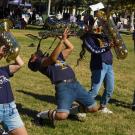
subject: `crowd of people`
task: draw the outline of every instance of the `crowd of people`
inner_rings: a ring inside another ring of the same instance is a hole
[[[108,109],[107,111],[107,104],[112,95],[113,89],[113,79],[112,60],[112,56],[110,50],[111,46],[110,41],[103,39],[106,45],[101,47],[97,41],[97,37],[102,39],[103,37],[101,35],[92,33],[92,28],[94,24],[94,18],[91,16],[89,16],[88,21],[85,20],[86,30],[86,34],[82,37],[83,45],[86,45],[86,47],[92,54],[92,88],[88,93],[85,89],[78,81],[72,68],[65,61],[72,52],[74,48],[73,44],[68,39],[69,30],[70,29],[66,28],[63,34],[59,37],[60,41],[57,46],[53,51],[50,56],[44,56],[42,52],[38,50],[33,54],[31,56],[28,63],[28,67],[34,72],[38,71],[44,75],[45,75],[50,79],[52,84],[55,85],[56,96],[56,100],[57,108],[53,110],[48,110],[44,112],[39,113],[37,116],[41,118],[49,118],[54,125],[55,120],[65,120],[71,114],[75,115],[75,114],[87,112],[96,112],[100,110],[105,110],[102,112],[109,113],[113,112]],[[0,88],[2,92],[0,100],[0,106],[2,111],[2,115],[0,115],[0,120],[9,134],[22,135],[28,134],[26,130],[16,108],[12,91],[10,86],[9,79],[17,71],[22,67],[24,63],[20,56],[17,56],[14,64],[11,64],[5,67],[1,67],[0,70],[2,76],[1,80],[3,80]],[[96,97],[100,88],[101,84],[104,80],[106,84],[105,87],[105,91],[99,107],[96,103]],[[2,59],[5,55],[6,46],[4,44],[0,49],[0,56]],[[13,112],[3,118],[4,112],[8,107],[11,111],[8,112]],[[74,101],[78,103],[75,107],[71,105],[75,102]],[[93,51],[94,47],[97,50]],[[91,43],[94,42],[94,44]]]
[[[74,49],[74,45],[69,41],[68,36],[70,33],[67,27],[64,32],[59,38],[59,43],[49,56],[44,55],[44,54],[41,50],[37,50],[36,52],[32,54],[28,62],[28,67],[31,71],[35,72],[39,72],[49,78],[51,82],[55,87],[55,95],[57,108],[53,110],[46,110],[37,114],[37,117],[50,120],[55,127],[55,120],[63,120],[67,119],[69,115],[75,115],[83,113],[94,113],[99,111],[103,113],[112,114],[113,112],[107,106],[112,96],[114,89],[114,80],[113,61],[113,57],[111,52],[111,48],[115,45],[108,37],[108,36],[102,33],[94,33],[93,29],[95,21],[93,16],[91,14],[85,18],[84,22],[85,26],[85,30],[84,34],[80,37],[82,41],[82,49],[80,52],[80,57],[77,61],[78,65],[81,60],[82,60],[87,50],[91,55],[90,66],[91,76],[91,87],[89,91],[86,90],[76,77],[75,73],[71,67],[71,66],[67,64],[66,60]],[[1,84],[0,90],[1,88],[0,101],[0,120],[5,130],[9,132],[10,135],[28,135],[26,130],[19,114],[17,110],[9,79],[16,72],[24,65],[22,58],[18,55],[15,60],[14,63],[0,68],[1,80]],[[102,83],[104,84],[104,90],[99,106],[96,102],[96,98],[98,94],[101,87]],[[6,46],[3,44],[0,48],[0,60],[6,55]],[[72,16],[71,20],[74,21],[74,19]],[[74,101],[76,103],[74,106]]]
[[[1,18],[6,18],[10,19],[13,23],[13,28],[18,29],[25,29],[27,25],[27,24],[38,25],[43,25],[43,18],[41,17],[41,13],[33,7],[29,7],[13,6],[9,6],[8,8],[4,8],[4,11],[1,7],[0,12],[0,18],[3,19]]]
[[[106,35],[98,34],[97,34],[93,32],[93,28],[95,20],[94,20],[93,16],[90,16],[85,19],[85,33],[81,38],[83,41],[82,50],[80,54],[79,62],[83,57],[81,54],[85,55],[84,48],[86,48],[92,54],[91,56],[91,60],[92,82],[92,86],[90,91],[88,92],[83,88],[77,80],[77,79],[73,71],[69,65],[65,61],[69,55],[72,51],[74,47],[67,37],[68,33],[68,29],[65,29],[65,31],[60,39],[60,41],[56,48],[54,50],[49,57],[47,56],[42,55],[41,51],[37,52],[33,54],[32,55],[28,63],[28,67],[33,71],[36,72],[38,71],[44,75],[46,75],[51,81],[54,86],[55,84],[56,98],[57,108],[53,110],[47,110],[39,113],[37,116],[41,118],[49,118],[52,122],[54,124],[56,119],[57,120],[63,120],[67,118],[69,114],[76,114],[82,112],[95,112],[100,111],[104,113],[110,113],[108,114],[114,113],[106,107],[112,95],[114,88],[114,75],[112,65],[112,54],[110,50],[111,48],[114,44],[110,41]],[[102,82],[104,82],[105,89],[102,97],[100,105],[97,105],[95,101],[96,101],[96,97],[101,86]],[[79,105],[75,107],[71,107],[74,101],[78,101]],[[104,42],[102,42],[102,47],[101,45],[98,39],[99,39]]]

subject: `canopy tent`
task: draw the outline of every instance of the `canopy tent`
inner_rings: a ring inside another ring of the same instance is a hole
[[[26,3],[22,4],[20,4],[20,6],[25,7],[31,7],[33,5],[29,3],[24,2]]]
[[[8,3],[8,4],[17,5],[21,4],[22,2],[22,0],[9,0]]]
[[[26,3],[22,3],[22,0],[9,0],[8,3],[8,4],[12,5],[16,5],[24,7],[31,7],[32,5],[32,4],[25,2]]]

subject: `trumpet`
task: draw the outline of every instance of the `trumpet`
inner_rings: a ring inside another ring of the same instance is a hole
[[[13,25],[12,22],[8,19],[1,19],[0,22],[0,46],[1,46],[5,45],[6,47],[5,58],[7,62],[10,62],[11,60],[15,60],[15,59],[18,55],[20,50],[20,46],[19,44],[12,33],[11,34],[10,29]]]

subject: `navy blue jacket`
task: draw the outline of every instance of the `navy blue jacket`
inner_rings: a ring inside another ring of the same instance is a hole
[[[91,59],[90,66],[91,70],[95,70],[102,69],[102,64],[103,62],[107,64],[112,65],[112,54],[110,50],[109,41],[107,37],[107,36],[100,34],[88,33],[83,37],[84,41],[83,39],[83,45],[84,43],[86,48],[90,53],[91,51]],[[100,47],[100,43],[102,43],[99,41],[102,41],[104,47]]]

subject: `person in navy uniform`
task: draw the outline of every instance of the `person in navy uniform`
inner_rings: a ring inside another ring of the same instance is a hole
[[[38,55],[38,52],[35,52],[37,53],[31,55],[31,58],[29,59],[28,66],[32,71],[38,71],[44,75],[46,75],[51,81],[55,86],[56,94],[56,99],[57,109],[55,110],[45,111],[38,114],[37,116],[43,118],[48,118],[48,116],[51,121],[52,119],[53,125],[55,120],[66,120],[70,113],[74,113],[79,111],[79,107],[78,107],[74,110],[70,110],[70,109],[72,105],[73,101],[77,101],[82,104],[85,108],[85,111],[90,112],[95,112],[99,109],[98,108],[95,102],[88,93],[80,84],[77,80],[74,72],[70,66],[65,61],[71,53],[74,47],[73,47],[72,43],[68,40],[67,35],[68,37],[68,27],[64,32],[61,38],[60,37],[60,41],[49,57]]]
[[[13,77],[14,73],[16,73],[24,64],[24,63],[21,57],[18,55],[16,58],[14,63],[9,65],[0,67],[0,122],[2,125],[5,131],[7,131],[9,135],[27,135],[27,132],[24,126],[24,124],[20,116],[16,107],[16,106],[12,90],[10,83],[10,77]],[[5,45],[4,45],[0,47],[0,59],[2,59],[5,55],[6,48]]]
[[[94,99],[97,97],[99,90],[101,87],[102,83],[104,83],[104,91],[100,101],[100,106],[99,110],[104,113],[112,113],[112,111],[107,108],[107,105],[113,93],[114,87],[114,74],[112,65],[113,61],[113,57],[111,52],[110,49],[113,45],[113,44],[108,38],[105,34],[98,34],[93,31],[93,28],[95,21],[92,15],[90,15],[86,22],[86,19],[85,22],[85,26],[86,26],[85,30],[86,30],[84,34],[81,38],[83,42],[82,45],[82,49],[80,52],[80,57],[77,61],[77,65],[82,60],[85,54],[86,50],[91,53],[90,67],[91,73],[91,88],[89,92],[89,93]]]

